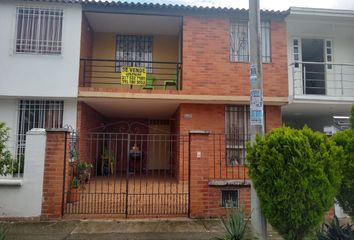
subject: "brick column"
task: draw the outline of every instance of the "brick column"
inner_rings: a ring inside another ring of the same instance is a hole
[[[42,206],[41,219],[57,219],[62,217],[62,206],[63,192],[64,180],[63,176],[65,167],[64,161],[69,162],[68,149],[64,146],[69,143],[67,137],[68,129],[47,129],[47,138],[46,147],[44,169]],[[68,172],[68,166],[66,166],[66,176]]]
[[[190,131],[190,180],[190,217],[194,218],[199,217],[207,217],[208,213],[208,191],[209,169],[209,158],[208,145],[209,131]]]

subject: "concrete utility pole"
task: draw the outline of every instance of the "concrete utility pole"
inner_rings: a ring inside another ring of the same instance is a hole
[[[249,0],[249,9],[250,53],[250,118],[251,142],[254,143],[256,139],[256,134],[264,134],[263,91],[262,61],[261,42],[260,15],[259,0]],[[266,222],[261,210],[258,196],[251,182],[251,207],[252,211],[251,222],[254,231],[260,239],[267,239],[267,233]]]

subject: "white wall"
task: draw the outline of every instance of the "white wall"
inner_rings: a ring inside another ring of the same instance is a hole
[[[77,97],[78,85],[80,46],[81,24],[81,6],[77,4],[54,4],[38,2],[34,3],[25,3],[22,1],[6,1],[0,1],[0,21],[1,25],[0,44],[0,96],[32,96],[55,97]],[[44,6],[58,7],[64,9],[62,35],[62,54],[58,56],[51,56],[31,54],[18,54],[14,53],[16,13],[16,6],[21,5]]]
[[[9,144],[7,144],[11,151],[13,151],[15,146],[16,140],[15,135],[17,131],[18,115],[18,100],[14,99],[0,99],[0,122],[5,122],[6,126],[11,129],[10,130],[10,139],[8,143]]]
[[[63,122],[63,127],[65,127],[65,125],[68,125],[75,129],[76,129],[77,119],[77,101],[75,100],[65,100],[64,103]]]
[[[18,126],[18,104],[20,99],[10,98],[0,98],[0,122],[5,122],[10,129],[10,140],[8,146],[10,150],[14,150],[15,145],[16,141],[16,137]],[[77,117],[77,99],[71,99],[69,100],[64,100],[63,122],[63,126],[68,125],[76,129]],[[46,99],[45,97],[40,99]],[[20,98],[25,99],[27,98]]]
[[[308,38],[332,40],[333,46],[333,63],[343,64],[344,63],[354,64],[354,24],[349,24],[347,20],[342,22],[337,20],[319,21],[316,17],[310,18],[303,18],[303,16],[291,16],[291,20],[287,19],[288,51],[288,62],[290,65],[293,61],[293,44],[292,40],[295,38]],[[340,80],[340,76],[341,70],[339,66],[334,66],[333,70],[327,70],[327,95],[332,96],[342,96],[341,89],[341,82],[332,80]],[[352,80],[352,82],[344,82],[344,90],[343,97],[354,97],[354,67],[346,67],[342,70],[347,74],[352,74],[351,76],[345,75],[346,80]],[[292,96],[294,92],[293,87],[293,76],[292,67],[289,66],[288,76],[289,78],[289,95]],[[300,75],[294,77],[300,81],[296,83],[298,87],[302,87],[301,76],[301,68],[299,74]],[[297,94],[302,94],[301,89],[296,87]]]
[[[22,180],[10,179],[0,179],[0,218],[33,217],[38,217],[41,215],[41,211],[43,187],[44,163],[45,158],[46,136],[44,129],[42,131],[30,132],[27,134],[26,149],[25,153],[26,163],[24,167],[24,176]],[[16,185],[20,180],[23,185]]]

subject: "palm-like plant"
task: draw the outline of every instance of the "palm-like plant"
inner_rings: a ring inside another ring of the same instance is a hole
[[[354,232],[353,225],[349,224],[344,225],[340,225],[338,218],[335,215],[334,219],[331,220],[329,224],[324,224],[324,228],[319,232],[317,234],[317,239],[320,240],[353,240],[354,238]]]
[[[220,240],[240,240],[244,239],[247,227],[248,224],[250,220],[250,216],[245,219],[244,210],[243,208],[231,208],[230,212],[228,213],[226,218],[222,218],[222,222],[226,230],[226,235],[222,238],[217,238]]]
[[[6,239],[6,235],[7,231],[6,229],[0,226],[0,240],[5,240]]]

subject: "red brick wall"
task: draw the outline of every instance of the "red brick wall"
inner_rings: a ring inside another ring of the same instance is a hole
[[[47,136],[44,171],[43,186],[43,195],[42,210],[41,219],[57,219],[61,217],[62,198],[63,186],[64,182],[63,181],[65,142],[65,136],[67,133],[63,131],[53,131],[47,130]],[[66,169],[66,183],[68,183],[69,176],[68,172],[69,168],[67,164]],[[67,150],[67,163],[69,162],[69,156]],[[65,190],[67,190],[67,184]]]
[[[218,187],[208,185],[209,180],[221,180],[226,179],[239,180],[248,179],[247,168],[236,166],[226,166],[225,155],[224,131],[225,121],[225,105],[190,104],[181,104],[175,116],[179,118],[179,130],[181,134],[188,134],[190,130],[207,130],[211,133],[205,135],[197,134],[191,134],[191,151],[190,183],[191,187],[190,191],[191,203],[191,217],[205,217],[225,215],[227,209],[220,207],[221,195],[221,190],[228,189],[239,190],[239,204],[245,208],[247,215],[250,211],[250,187],[245,185],[241,186],[226,186]],[[273,128],[281,126],[281,110],[279,106],[265,106],[266,126],[267,132]],[[184,172],[188,171],[188,156],[180,157],[180,164],[179,171],[183,171],[182,164],[184,162]],[[191,114],[191,119],[185,118],[185,114]],[[197,152],[201,152],[201,158],[197,158]]]
[[[85,15],[83,13],[82,17],[81,34],[80,54],[80,58],[91,58],[92,56],[93,42],[93,33],[94,33]],[[83,70],[84,70],[82,61],[80,61],[79,82],[80,86],[83,86],[83,80],[84,82],[83,75]],[[88,70],[90,69],[85,69]]]
[[[188,134],[189,130],[208,130],[214,133],[224,133],[225,117],[224,109],[224,105],[220,104],[181,104],[179,108],[179,130],[180,134]],[[192,118],[190,119],[187,118],[186,114],[191,114]]]
[[[210,167],[208,163],[213,157],[213,150],[209,145],[212,135],[206,134],[191,134],[190,150],[191,154],[190,161],[190,217],[194,218],[201,217],[209,217],[225,215],[227,210],[221,206],[221,190],[239,190],[239,206],[245,207],[246,215],[250,213],[250,186],[209,186],[209,180],[213,179],[210,172]],[[197,156],[197,152],[201,153],[200,157]],[[230,177],[228,178],[232,179],[234,178]]]
[[[268,132],[272,129],[275,128],[281,127],[282,125],[281,107],[279,106],[265,106],[265,131]]]
[[[101,115],[95,110],[86,104],[82,102],[78,102],[77,111],[77,129],[79,136],[79,157],[80,161],[89,162],[93,162],[96,160],[97,152],[97,148],[95,147],[97,143],[95,138],[91,138],[86,134],[89,132],[100,131],[99,127],[104,119],[102,115]]]
[[[83,133],[91,131],[97,131],[101,125],[104,119],[104,117],[94,109],[85,103],[83,102],[78,102],[77,111],[77,130],[79,133]]]
[[[230,22],[228,18],[186,16],[185,15],[183,23],[183,92],[197,94],[244,96],[249,96],[249,63],[244,63],[230,62],[229,38]],[[263,64],[264,82],[264,96],[273,96],[284,97],[288,96],[287,54],[286,33],[286,25],[284,21],[271,21],[271,37],[272,63],[268,64]]]
[[[83,90],[91,91],[126,92],[138,93],[179,94],[208,95],[241,96],[248,96],[250,87],[249,82],[249,63],[243,62],[230,62],[230,22],[229,18],[225,17],[189,16],[183,16],[182,69],[182,90],[165,90],[158,88],[153,90],[133,89],[127,89],[126,87],[106,88],[83,88]],[[278,20],[276,21],[271,21],[271,54],[272,62],[263,64],[264,92],[264,96],[281,97],[288,97],[287,50],[286,25],[285,21]]]

